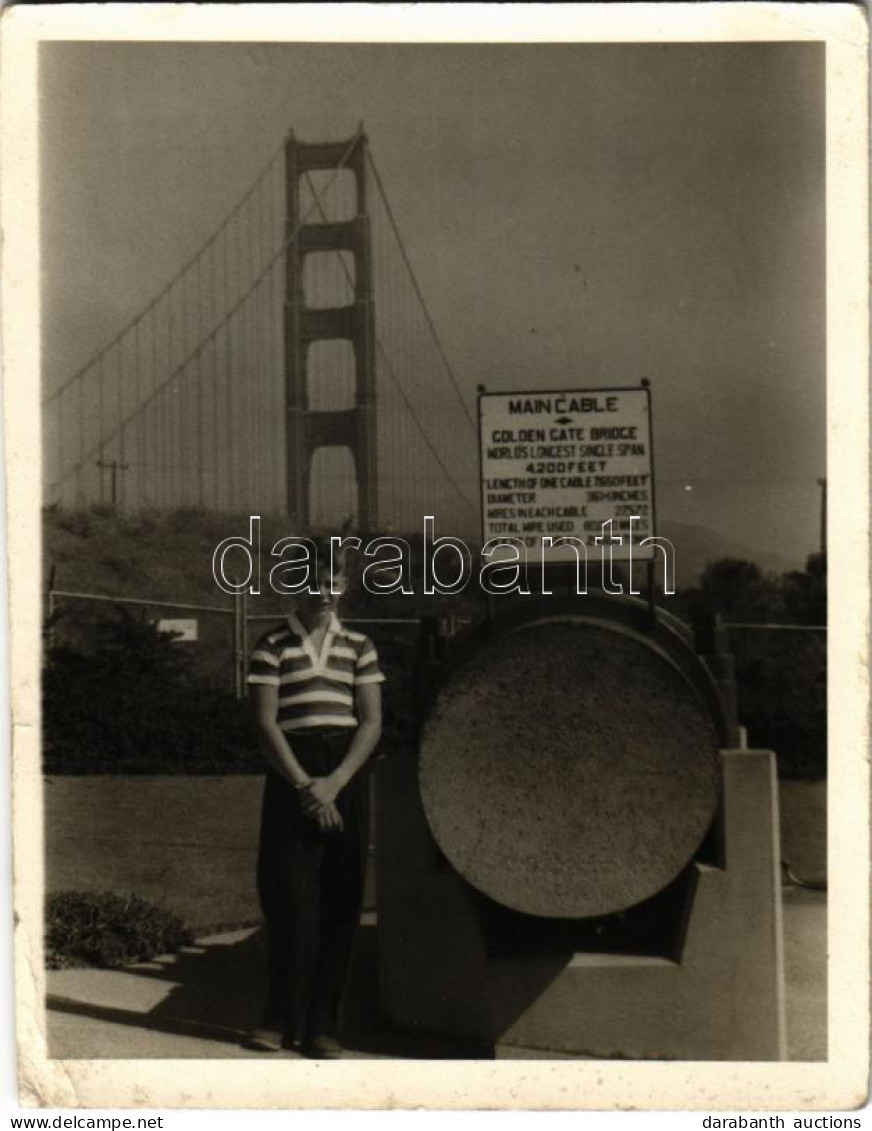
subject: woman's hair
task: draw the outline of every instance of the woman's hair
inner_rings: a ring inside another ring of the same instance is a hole
[[[333,562],[335,572],[343,574],[350,582],[355,571],[355,555],[349,547],[338,548],[334,550],[330,535],[316,536],[312,539],[317,555],[317,561],[319,568],[323,568]],[[348,532],[344,530],[337,537],[344,538],[348,537]]]

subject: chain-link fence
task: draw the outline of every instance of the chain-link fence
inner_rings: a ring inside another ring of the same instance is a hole
[[[241,695],[239,675],[245,662],[243,639],[240,630],[241,613],[238,599],[224,606],[160,600],[130,595],[97,594],[49,588],[46,600],[46,642],[49,647],[66,646],[87,652],[100,647],[105,622],[129,618],[143,624],[150,623],[160,632],[171,633],[204,679],[214,686],[234,689]]]
[[[735,657],[739,720],[747,729],[749,746],[775,750],[781,777],[815,780],[825,777],[827,766],[827,631],[825,626],[733,622],[725,625],[729,632],[729,649]]]
[[[262,763],[244,705],[248,659],[260,635],[282,623],[284,612],[253,612],[243,593],[223,605],[166,601],[139,596],[90,593],[49,587],[46,598],[43,709],[46,768],[57,773],[222,773],[258,771]],[[349,618],[343,622],[374,640],[386,678],[383,753],[407,749],[414,733],[415,676],[422,631],[420,617]]]

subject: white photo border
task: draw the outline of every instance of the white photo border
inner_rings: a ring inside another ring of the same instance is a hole
[[[724,4],[296,5],[24,5],[4,11],[2,46],[3,300],[2,319],[7,480],[16,927],[14,945],[20,1094],[23,1105],[63,1107],[333,1108],[678,1109],[846,1109],[865,1103],[869,1059],[869,500],[867,31],[863,8],[845,4]],[[826,41],[827,155],[827,476],[829,488],[829,773],[829,1061],[816,1063],[565,1061],[489,1062],[340,1061],[326,1068],[309,1062],[52,1060],[47,1057],[41,929],[43,885],[39,694],[40,664],[40,350],[37,49],[44,40],[205,41],[572,42]]]

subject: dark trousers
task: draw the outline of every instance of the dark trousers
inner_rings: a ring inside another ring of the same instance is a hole
[[[312,819],[302,816],[295,788],[270,768],[265,782],[257,876],[259,896],[266,923],[269,989],[263,1024],[283,1031],[287,1037],[337,1036],[342,1002],[350,972],[353,944],[360,917],[368,844],[368,795],[365,771],[359,772],[337,797],[336,805],[343,819],[343,831],[323,832]],[[331,735],[291,736],[292,750],[305,771],[312,776],[326,776],[343,760],[352,736],[335,732]]]

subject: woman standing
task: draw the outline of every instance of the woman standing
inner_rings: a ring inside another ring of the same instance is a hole
[[[360,916],[368,843],[368,789],[362,770],[381,735],[381,672],[375,648],[366,636],[346,629],[335,614],[348,582],[343,562],[331,569],[330,543],[318,544],[317,593],[305,592],[285,623],[261,637],[252,655],[249,676],[259,742],[268,764],[263,802],[257,882],[267,930],[268,992],[261,1025],[247,1036],[246,1046],[266,1052],[300,1045],[303,1054],[317,1059],[336,1058],[343,1052],[338,1040],[341,1007],[350,970],[352,947]]]

